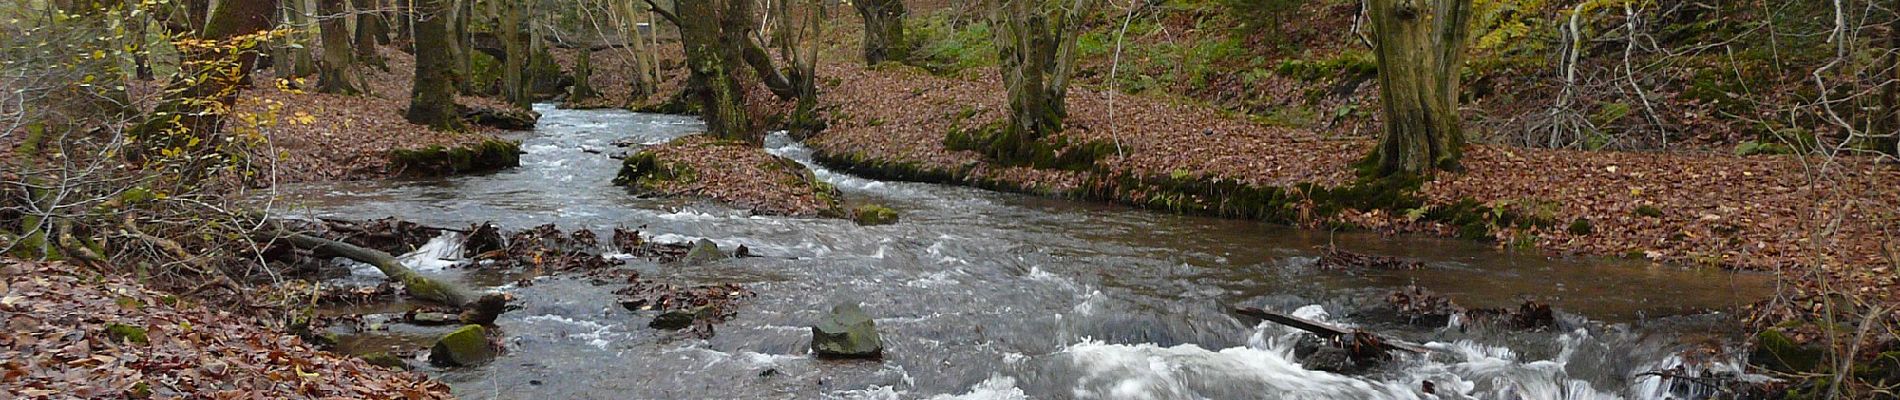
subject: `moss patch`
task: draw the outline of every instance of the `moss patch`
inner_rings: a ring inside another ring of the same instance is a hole
[[[109,339],[114,342],[128,342],[141,345],[149,343],[146,329],[142,327],[115,323],[111,323],[106,326],[106,334]]]
[[[861,226],[883,225],[896,223],[899,218],[899,214],[894,210],[884,206],[875,204],[865,204],[854,209],[852,213],[852,220]]]
[[[485,335],[485,329],[478,325],[466,325],[442,337],[432,346],[429,358],[432,364],[449,367],[478,365],[493,359],[494,353]]]
[[[399,149],[390,151],[391,167],[406,174],[430,176],[442,176],[466,173],[486,172],[519,166],[521,149],[519,142],[490,139],[474,145],[450,148],[438,145],[417,149]]]

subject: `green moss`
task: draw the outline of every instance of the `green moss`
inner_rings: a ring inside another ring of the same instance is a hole
[[[639,193],[648,193],[657,192],[670,183],[689,183],[697,179],[697,172],[688,166],[677,163],[660,161],[656,153],[649,151],[641,151],[625,159],[622,168],[612,183],[622,186]]]
[[[1072,143],[1065,137],[1040,140],[1029,140],[1021,137],[1027,133],[1003,128],[1004,123],[996,122],[969,129],[954,129],[946,135],[943,144],[949,149],[979,152],[999,164],[1010,166],[1027,166],[1035,168],[1075,171],[1085,171],[1094,169],[1096,161],[1109,154],[1114,154],[1115,148],[1113,142],[1095,141],[1080,143]]]
[[[1656,206],[1648,204],[1644,204],[1639,206],[1633,210],[1633,213],[1638,216],[1653,218],[1659,218],[1664,216],[1664,212]]]
[[[485,333],[485,329],[479,325],[466,325],[450,333],[443,336],[432,346],[429,358],[431,363],[441,366],[470,366],[485,362],[493,358],[494,352],[488,343]]]
[[[875,204],[866,204],[860,206],[853,210],[852,214],[854,222],[861,226],[883,225],[895,223],[899,220],[899,214],[894,210],[884,206]]]
[[[106,332],[107,338],[116,343],[121,342],[128,342],[141,345],[149,343],[146,329],[141,327],[116,323],[109,323],[106,327]]]
[[[437,145],[419,149],[393,149],[389,155],[392,168],[413,175],[441,176],[465,173],[487,172],[519,166],[521,150],[519,142],[490,139],[474,145],[451,148]]]
[[[1771,142],[1745,141],[1738,144],[1733,153],[1738,156],[1765,155],[1779,155],[1792,154],[1795,152],[1793,148],[1784,144]]]
[[[1578,218],[1573,220],[1566,231],[1572,235],[1579,236],[1586,236],[1594,233],[1594,227],[1590,220],[1583,218]]]
[[[1799,345],[1779,330],[1770,329],[1757,334],[1755,338],[1755,347],[1749,357],[1749,363],[1774,371],[1794,373],[1818,371],[1826,357],[1825,351],[1815,347]]]

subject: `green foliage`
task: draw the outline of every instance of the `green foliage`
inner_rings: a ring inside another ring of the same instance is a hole
[[[994,66],[999,62],[991,30],[987,23],[982,21],[966,24],[960,24],[946,15],[934,14],[925,18],[914,18],[906,33],[909,39],[919,47],[913,54],[911,63],[937,74],[952,74],[971,68]]]
[[[1372,53],[1362,50],[1346,50],[1330,58],[1316,60],[1296,59],[1286,59],[1281,61],[1274,70],[1279,75],[1308,81],[1312,81],[1344,75],[1349,76],[1369,76],[1377,73],[1377,64]]]
[[[1585,236],[1594,233],[1594,227],[1590,220],[1583,218],[1577,218],[1570,224],[1566,231],[1572,235],[1577,236]]]
[[[1664,212],[1659,208],[1653,205],[1647,204],[1639,206],[1633,210],[1634,215],[1651,218],[1659,218],[1664,216]]]

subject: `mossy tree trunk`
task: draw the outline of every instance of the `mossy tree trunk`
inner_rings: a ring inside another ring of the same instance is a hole
[[[1087,12],[1090,0],[991,0],[992,21],[1003,81],[1009,97],[1010,116],[1007,125],[988,140],[990,157],[1005,161],[1026,160],[1036,157],[1032,146],[1046,136],[1061,130],[1066,113],[1066,93],[1075,62],[1080,20]]]
[[[749,117],[738,68],[741,62],[740,46],[730,42],[733,35],[726,35],[722,25],[727,19],[727,12],[733,9],[727,2],[746,2],[750,0],[705,0],[678,2],[675,21],[679,27],[689,70],[688,90],[694,100],[700,107],[702,119],[706,120],[708,133],[716,137],[762,144],[763,139]],[[743,20],[750,17],[736,17]]]
[[[241,86],[255,66],[254,42],[239,42],[208,49],[188,49],[184,57],[188,60],[168,85],[166,96],[147,119],[131,131],[130,136],[137,145],[130,154],[135,158],[142,158],[167,148],[184,150],[188,154],[195,154],[198,149],[186,148],[196,146],[213,146],[220,141],[213,138],[222,127],[223,111],[234,106]],[[228,41],[270,30],[279,7],[275,0],[225,1],[208,11],[206,25],[198,31],[201,38],[217,41]]]
[[[319,26],[323,48],[322,59],[319,68],[319,92],[352,95],[363,94],[361,77],[355,73],[355,52],[352,46],[352,36],[348,28],[347,13],[350,7],[347,0],[319,0]]]
[[[416,60],[411,100],[404,117],[411,123],[426,125],[437,130],[461,130],[463,125],[457,112],[454,97],[457,78],[454,66],[455,60],[450,48],[451,25],[453,16],[450,10],[453,0],[415,0],[416,9],[415,28],[415,46]]]
[[[574,68],[574,83],[569,89],[568,102],[581,102],[599,97],[600,93],[591,85],[590,80],[592,72],[591,59],[592,50],[584,47],[579,49],[576,64]]]
[[[1460,87],[1459,74],[1469,31],[1468,22],[1471,12],[1470,0],[1370,0],[1369,4],[1381,92],[1384,132],[1369,161],[1376,176],[1400,174],[1428,174],[1433,171],[1455,169],[1465,143],[1457,107]]]
[[[909,57],[909,44],[905,37],[904,23],[907,12],[902,0],[858,0],[853,2],[854,7],[862,18],[864,27],[863,56],[867,65],[875,65],[890,60],[903,61]]]

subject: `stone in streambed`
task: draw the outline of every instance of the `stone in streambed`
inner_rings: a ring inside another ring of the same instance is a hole
[[[813,337],[811,347],[813,353],[821,357],[832,358],[881,358],[882,343],[874,321],[855,303],[845,303],[833,307],[832,311],[812,327]]]
[[[432,364],[443,367],[473,366],[490,361],[495,357],[495,351],[490,347],[485,334],[485,329],[479,325],[467,325],[442,337],[432,346],[429,359]]]
[[[649,327],[656,329],[669,330],[678,330],[690,327],[693,322],[711,310],[712,306],[701,306],[692,308],[669,311],[662,314],[656,317],[649,323]]]
[[[700,265],[713,262],[727,257],[719,248],[717,244],[707,239],[701,239],[696,241],[686,256],[682,259],[682,263],[689,265]]]

